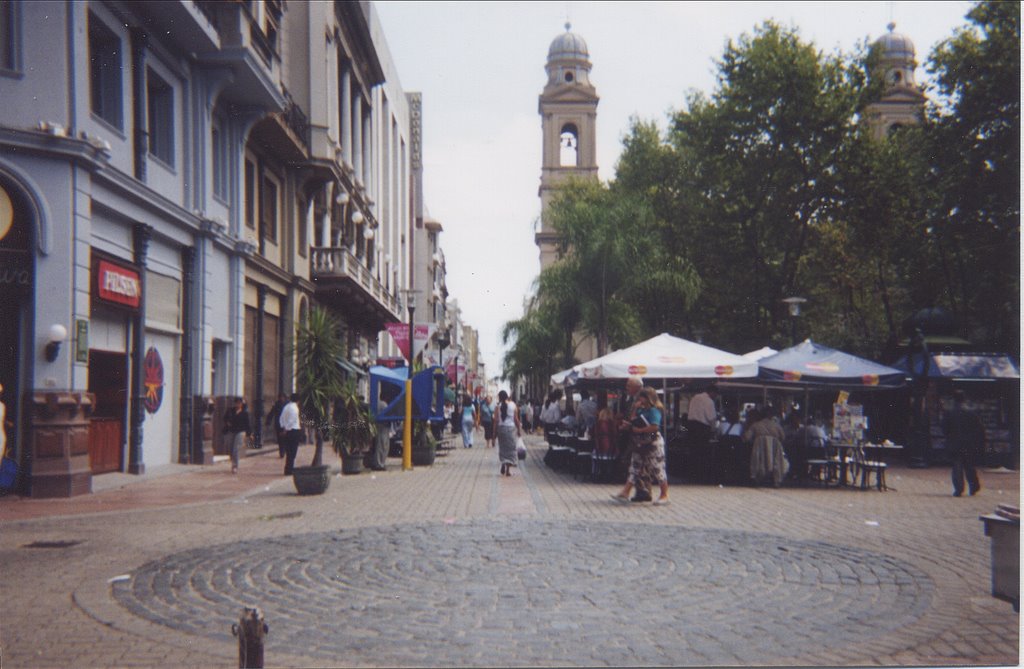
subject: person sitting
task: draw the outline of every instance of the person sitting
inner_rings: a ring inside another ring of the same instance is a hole
[[[752,444],[750,463],[750,477],[753,485],[757,486],[766,476],[770,476],[773,487],[779,487],[787,469],[782,445],[785,437],[782,429],[769,412],[753,409],[748,417],[749,427],[744,431],[743,440]]]

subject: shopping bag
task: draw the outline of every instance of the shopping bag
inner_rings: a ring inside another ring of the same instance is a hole
[[[5,455],[0,462],[0,489],[8,490],[14,487],[17,475],[18,467],[16,460]]]
[[[517,456],[519,460],[525,460],[526,456],[526,448],[525,443],[521,436],[517,438],[516,446]]]

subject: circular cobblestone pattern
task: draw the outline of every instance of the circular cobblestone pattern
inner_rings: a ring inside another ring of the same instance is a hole
[[[851,548],[745,532],[597,522],[559,522],[519,519],[361,529],[239,542],[180,553],[149,563],[112,587],[116,599],[134,614],[185,632],[230,640],[230,628],[245,605],[261,606],[271,630],[266,644],[269,663],[276,652],[322,658],[326,664],[427,665],[690,665],[769,664],[773,658],[795,658],[830,647],[840,637],[844,645],[869,641],[916,620],[928,607],[934,589],[930,579],[916,568],[888,557]]]

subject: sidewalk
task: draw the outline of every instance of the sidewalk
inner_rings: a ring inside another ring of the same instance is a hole
[[[244,496],[279,486],[292,486],[291,477],[283,476],[283,460],[279,459],[277,445],[269,444],[260,449],[245,449],[240,461],[238,474],[232,475],[227,456],[216,456],[212,465],[185,465],[171,464],[150,468],[141,476],[117,472],[94,476],[92,480],[93,493],[69,498],[41,499],[10,494],[0,498],[0,522],[64,516],[149,509],[173,506],[214,502]],[[313,459],[314,445],[304,445],[299,448],[296,464],[305,464]],[[325,462],[335,464],[338,457],[327,447],[324,452]]]

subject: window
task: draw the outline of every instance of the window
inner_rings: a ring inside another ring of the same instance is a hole
[[[255,165],[251,160],[245,159],[245,172],[244,215],[245,225],[251,229],[255,229],[255,201],[256,194]]]
[[[578,166],[578,131],[575,125],[571,124],[567,124],[561,129],[560,140],[560,166],[567,167],[573,167]]]
[[[122,111],[122,64],[121,41],[113,32],[94,15],[90,13],[88,25],[89,36],[91,109],[93,113],[119,130],[123,128]]]
[[[170,166],[174,166],[174,89],[151,69],[147,68],[147,100],[148,122],[149,153],[163,162]]]
[[[0,71],[17,72],[20,68],[19,24],[17,14],[18,4],[12,0],[0,0]]]
[[[263,239],[276,243],[277,239],[277,228],[279,216],[278,211],[278,186],[276,180],[264,174],[261,186],[260,234],[261,244]]]
[[[225,201],[229,199],[228,158],[227,139],[222,121],[218,118],[214,117],[211,128],[213,188],[214,195]],[[247,189],[249,173],[247,163]],[[249,222],[248,216],[245,221]],[[248,189],[246,194],[248,198]]]

